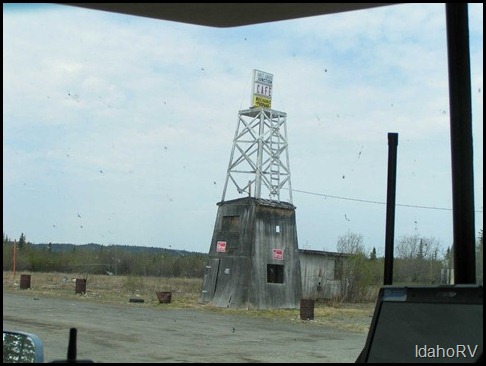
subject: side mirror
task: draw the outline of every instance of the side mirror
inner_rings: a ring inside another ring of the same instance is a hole
[[[3,330],[3,363],[44,363],[44,355],[43,344],[39,337],[34,334],[16,331],[7,331]]]

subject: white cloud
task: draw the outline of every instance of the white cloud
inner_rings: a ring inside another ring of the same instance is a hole
[[[386,199],[387,132],[399,132],[397,201],[416,205],[451,207],[449,117],[444,4],[406,4],[363,11],[231,29],[215,29],[57,6],[39,13],[4,13],[4,197],[4,229],[10,237],[25,232],[32,241],[131,243],[146,245],[182,244],[188,250],[207,251],[222,190],[239,109],[249,108],[251,71],[255,68],[274,73],[274,108],[288,113],[288,134],[293,189],[381,202]],[[300,241],[318,249],[334,250],[335,240],[350,228],[362,234],[368,242],[378,244],[384,235],[384,206],[316,196],[295,192]],[[474,134],[476,171],[477,209],[482,209],[482,92],[482,5],[470,4]],[[402,208],[397,216],[397,233],[420,232],[424,235],[442,237],[446,246],[451,241],[451,218],[444,218],[444,211]],[[69,216],[81,208],[88,213],[82,233]],[[412,225],[418,216],[423,225]],[[353,221],[343,220],[345,212]]]

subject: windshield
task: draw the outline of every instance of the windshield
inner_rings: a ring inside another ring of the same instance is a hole
[[[87,291],[102,291],[102,277],[95,288],[93,276],[124,277],[123,285],[109,285],[126,294],[125,302],[135,298],[143,277],[151,277],[150,293],[153,298],[156,291],[177,293],[195,291],[186,301],[198,303],[210,278],[210,247],[231,249],[231,239],[216,240],[220,202],[252,196],[257,183],[235,182],[229,174],[234,148],[244,157],[254,151],[239,150],[236,141],[241,112],[252,108],[256,69],[272,76],[271,109],[285,114],[285,154],[279,162],[282,200],[295,206],[295,250],[299,249],[301,258],[318,253],[334,264],[315,275],[309,288],[320,295],[306,296],[306,276],[302,276],[302,295],[294,297],[371,303],[375,301],[383,261],[351,299],[343,289],[341,279],[352,271],[341,260],[347,255],[362,254],[366,259],[383,258],[387,183],[388,133],[398,133],[397,192],[395,232],[403,282],[428,283],[451,283],[447,263],[453,242],[452,223],[450,122],[444,4],[405,4],[261,24],[221,29],[51,4],[3,4],[3,184],[4,290],[20,285],[20,273],[29,274],[38,299],[64,285],[76,300],[76,279],[87,279]],[[483,171],[483,4],[469,4],[469,18],[474,151],[475,223],[482,249]],[[290,276],[277,261],[290,255],[285,244],[273,242],[274,256],[262,271],[266,282],[284,283]],[[354,333],[341,328],[339,337],[353,340],[354,353],[340,362],[354,360],[364,344],[368,323],[362,322]],[[106,347],[113,349],[123,334],[136,345],[137,337],[124,328],[109,335]],[[189,291],[180,283],[158,282],[162,278],[193,280]],[[418,257],[423,260],[419,272],[406,261]],[[272,222],[272,230],[285,235],[286,225]],[[113,316],[99,319],[98,324],[124,321]],[[259,291],[240,280],[250,297]],[[237,267],[227,267],[221,273],[230,277]],[[56,311],[70,315],[62,305],[51,305]],[[41,286],[37,272],[50,275]],[[154,362],[139,355],[130,362]],[[307,273],[303,260],[298,258],[301,275]],[[271,187],[273,167],[269,165],[267,182]],[[198,347],[206,347],[202,328]],[[31,249],[14,248],[13,244],[26,243]],[[11,325],[17,324],[26,314],[17,314]],[[224,344],[226,333],[212,335]],[[229,334],[237,333],[238,327],[228,324]],[[59,343],[63,345],[61,327],[57,324]],[[99,352],[96,361],[111,362]],[[220,219],[230,229],[235,221]],[[84,327],[71,318],[69,325]],[[139,248],[140,257],[129,256]],[[270,155],[284,145],[266,151]],[[224,210],[226,217],[237,215]]]

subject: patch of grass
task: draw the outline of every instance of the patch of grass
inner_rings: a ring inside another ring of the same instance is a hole
[[[247,309],[221,308],[207,305],[206,310],[211,312],[235,314],[248,316],[256,318],[262,318],[282,321],[297,322],[311,326],[324,326],[346,331],[360,333],[367,333],[370,325],[374,308],[374,304],[370,303],[356,304],[348,304],[344,303],[341,307],[337,308],[321,302],[315,302],[314,311],[314,319],[310,320],[302,320],[300,316],[300,309],[271,309],[267,310]]]
[[[13,278],[12,273],[3,271],[3,289],[8,292],[17,291],[28,291],[34,295],[39,296],[61,297],[72,298],[78,297],[106,303],[127,303],[130,298],[143,298],[146,304],[160,304],[155,293],[161,291],[173,292],[170,305],[177,307],[191,307],[197,304],[199,293],[202,283],[202,279],[188,278],[174,278],[152,277],[126,276],[91,275],[52,273],[31,273],[30,290],[20,290],[20,273]],[[86,294],[75,294],[77,278],[86,278]]]
[[[114,304],[128,304],[131,298],[143,299],[144,303],[137,303],[137,306],[148,306],[163,309],[175,309],[188,308],[214,312],[291,322],[297,322],[312,326],[324,326],[352,332],[364,333],[368,331],[374,307],[373,303],[359,304],[340,303],[337,307],[334,303],[314,302],[314,320],[300,320],[300,309],[273,309],[267,310],[224,308],[216,307],[209,304],[199,304],[199,297],[203,279],[195,278],[177,278],[155,277],[125,276],[89,275],[57,273],[31,273],[31,288],[26,290],[20,290],[20,273],[13,278],[12,272],[3,271],[3,292],[9,292],[26,291],[36,297],[42,296],[83,300]],[[76,278],[86,278],[86,294],[75,294]],[[156,293],[161,291],[172,292],[171,302],[162,304],[158,301]]]

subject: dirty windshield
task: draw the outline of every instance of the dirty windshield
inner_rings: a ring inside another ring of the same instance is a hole
[[[364,347],[383,278],[389,142],[390,133],[397,138],[394,282],[401,285],[453,284],[451,147],[445,4],[402,4],[235,27],[221,28],[52,4],[3,4],[3,262],[4,330],[34,333],[43,341],[46,361],[66,359],[70,329],[77,328],[77,358],[99,362],[354,362]],[[477,282],[482,285],[483,161],[483,4],[468,4],[470,50]]]

